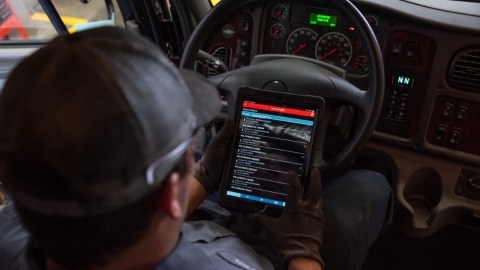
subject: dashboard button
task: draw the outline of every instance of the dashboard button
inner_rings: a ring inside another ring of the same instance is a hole
[[[467,116],[468,108],[469,107],[463,106],[459,106],[456,116],[456,119],[460,121],[465,121]]]
[[[398,107],[401,109],[406,109],[408,105],[408,102],[403,100],[399,102]]]
[[[445,103],[443,109],[442,115],[443,117],[450,118],[452,116],[454,109],[454,104],[452,103]]]
[[[435,133],[435,141],[439,143],[443,143],[444,140],[447,133],[448,127],[448,126],[443,125],[439,125]]]
[[[240,43],[240,50],[243,51],[248,51],[249,47],[249,42],[245,40],[242,40],[238,43]]]
[[[403,90],[401,95],[402,99],[408,100],[410,97],[410,93],[411,95],[410,91]]]
[[[397,99],[391,98],[388,100],[388,106],[393,107],[395,107],[397,104]]]
[[[385,117],[389,118],[393,118],[395,115],[396,110],[392,108],[387,108],[385,111]]]
[[[397,119],[401,120],[405,120],[406,112],[405,110],[398,110],[396,115],[397,117]]]
[[[461,129],[456,129],[458,128],[454,129],[450,132],[449,139],[448,143],[453,146],[457,146],[459,144],[462,131]]]
[[[250,22],[248,18],[244,18],[242,22],[242,33],[246,34],[247,33],[250,31]]]
[[[238,68],[242,68],[248,65],[242,62],[239,62],[237,65]]]
[[[416,44],[413,42],[408,42],[405,47],[405,54],[404,54],[406,58],[414,58],[416,51]]]
[[[399,90],[397,89],[392,89],[390,93],[391,93],[391,96],[396,97],[398,96],[399,92]]]
[[[392,50],[392,55],[399,56],[401,53],[403,44],[402,40],[396,39],[395,41],[394,39]]]

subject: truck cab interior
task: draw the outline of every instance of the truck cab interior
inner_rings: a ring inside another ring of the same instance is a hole
[[[313,0],[306,1],[236,0],[209,1],[205,0],[104,0],[109,20],[120,21],[123,26],[144,36],[160,47],[179,68],[193,69],[207,77],[218,87],[224,107],[216,119],[210,132],[214,133],[226,118],[233,116],[236,93],[241,87],[322,96],[327,105],[320,136],[315,165],[321,168],[324,177],[332,177],[349,169],[360,168],[379,172],[387,178],[395,192],[394,224],[372,247],[361,269],[480,269],[478,254],[480,233],[480,2],[473,0]],[[21,59],[42,46],[41,42],[26,43],[6,43],[0,45],[0,80],[6,80],[10,71]],[[69,30],[56,9],[56,1],[38,0],[58,34],[68,34]],[[80,0],[88,5],[102,0]]]

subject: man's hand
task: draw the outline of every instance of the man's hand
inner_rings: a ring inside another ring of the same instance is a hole
[[[234,130],[234,121],[231,119],[227,119],[222,128],[209,143],[205,155],[196,163],[195,168],[194,176],[201,184],[209,194],[218,189],[221,181],[227,152],[227,145],[233,134]]]
[[[256,220],[265,228],[279,248],[283,259],[284,268],[286,269],[292,259],[301,258],[311,259],[319,263],[323,270],[324,264],[320,254],[323,238],[324,220],[324,216],[322,208],[323,201],[320,196],[321,186],[321,173],[317,168],[313,168],[311,175],[310,185],[306,193],[305,199],[302,198],[302,189],[300,180],[295,172],[291,171],[289,174],[289,191],[287,197],[285,209],[279,218],[273,218],[259,212],[255,214]]]

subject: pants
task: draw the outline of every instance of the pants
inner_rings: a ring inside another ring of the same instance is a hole
[[[348,172],[343,176],[325,183],[321,195],[324,201],[325,226],[323,244],[321,253],[326,269],[331,270],[339,269],[343,270],[352,269],[359,269],[365,258],[370,247],[376,239],[392,223],[393,199],[393,192],[386,179],[380,174],[366,170],[356,170]],[[210,202],[206,202],[199,208],[202,209],[188,219],[211,219],[235,233],[258,253],[268,258],[276,269],[282,269],[282,259],[277,247],[266,231],[248,215],[235,213],[229,216],[227,211]]]

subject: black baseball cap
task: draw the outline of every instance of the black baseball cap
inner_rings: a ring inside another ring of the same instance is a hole
[[[36,212],[48,215],[68,217],[82,217],[109,213],[138,200],[158,188],[166,176],[179,162],[181,154],[171,154],[180,149],[190,138],[195,129],[208,123],[220,112],[221,102],[217,89],[206,79],[193,71],[179,70],[170,61],[154,44],[137,34],[115,27],[104,27],[59,37],[20,63],[10,75],[0,99],[0,180],[10,192],[15,203]],[[147,181],[146,172],[150,165],[163,157],[168,157],[157,165],[154,182]]]

